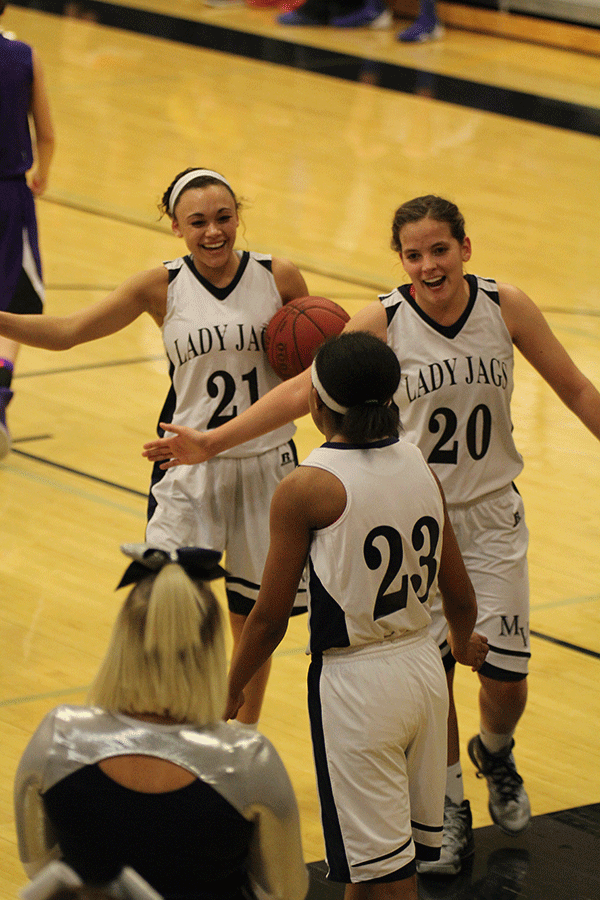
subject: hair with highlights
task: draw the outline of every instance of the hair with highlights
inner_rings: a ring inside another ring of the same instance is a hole
[[[226,698],[226,654],[223,615],[216,597],[205,582],[191,580],[178,563],[169,563],[156,573],[150,573],[132,588],[117,618],[106,655],[89,692],[89,703],[113,712],[167,716],[177,721],[202,726],[217,722],[223,715]]]

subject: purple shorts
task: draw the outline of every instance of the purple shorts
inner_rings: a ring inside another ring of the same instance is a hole
[[[0,179],[0,309],[17,313],[42,313],[44,294],[41,262],[39,250],[34,198],[24,176],[11,179]]]

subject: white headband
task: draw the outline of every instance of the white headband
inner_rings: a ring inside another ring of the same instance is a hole
[[[169,201],[169,213],[173,215],[175,204],[184,188],[193,180],[199,177],[209,176],[217,179],[226,185],[233,194],[233,191],[228,181],[221,175],[215,171],[203,169],[195,169],[181,176],[173,187]]]
[[[332,399],[325,389],[323,387],[318,376],[316,366],[316,360],[313,360],[311,371],[312,384],[317,391],[323,402],[327,407],[333,411],[343,415],[347,413],[349,408],[342,406]]]

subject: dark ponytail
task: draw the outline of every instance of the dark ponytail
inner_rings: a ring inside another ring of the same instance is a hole
[[[347,410],[344,414],[328,409],[339,431],[352,443],[365,443],[398,435],[400,425],[398,409],[392,399],[400,381],[400,364],[393,350],[378,338],[368,332],[350,331],[329,339],[318,350],[315,360],[318,377],[324,389],[335,402]],[[326,398],[321,398],[327,407]]]

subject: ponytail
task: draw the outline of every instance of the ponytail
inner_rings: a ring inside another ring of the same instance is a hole
[[[206,583],[193,581],[177,563],[171,563],[143,578],[131,591],[117,619],[107,653],[89,693],[90,702],[112,712],[149,713],[196,725],[205,725],[218,721],[224,712],[226,693],[226,658],[223,616],[218,601]]]

